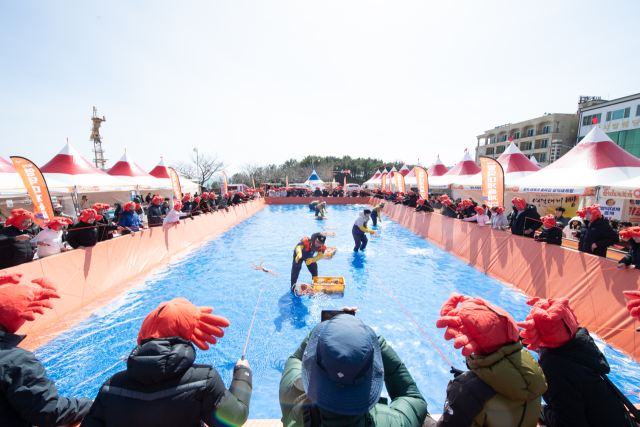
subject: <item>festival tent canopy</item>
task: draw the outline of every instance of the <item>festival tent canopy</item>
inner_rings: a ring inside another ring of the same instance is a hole
[[[410,173],[405,176],[405,182],[406,186],[417,185],[417,180],[415,176],[415,166],[410,172]],[[418,158],[418,161],[416,165],[416,167],[420,167],[425,168],[423,167]]]
[[[411,172],[406,165],[406,162],[401,169],[398,171],[404,176],[402,177],[406,177]]]
[[[28,196],[28,193],[22,179],[16,170],[13,164],[0,157],[0,198],[23,196]],[[66,184],[50,178],[45,178],[50,194],[64,194],[73,192],[73,186]]]
[[[117,191],[128,191],[135,190],[135,185],[109,175],[99,170],[85,159],[68,143],[52,160],[40,168],[48,183],[50,179],[56,180],[68,185],[76,186],[79,193]]]
[[[171,182],[168,183],[157,178],[147,173],[134,162],[132,160],[126,151],[124,154],[107,173],[112,176],[137,186],[141,189],[149,190],[152,189],[172,189]]]
[[[323,186],[325,183],[318,176],[315,170],[315,168],[313,168],[312,172],[309,178],[304,184],[307,185],[312,188],[319,187]]]
[[[464,180],[482,171],[481,168],[472,159],[466,150],[462,158],[453,168],[443,175],[436,177],[429,182],[430,187],[443,189],[448,187],[450,184]]]
[[[435,163],[428,168],[427,172],[429,177],[436,177],[441,176],[449,172],[449,170],[443,163],[438,156]]]
[[[377,169],[377,170],[373,177],[371,178],[362,185],[376,185],[374,184],[380,185],[381,177],[382,174],[381,173],[379,169]]]
[[[536,156],[532,154],[529,159],[530,159],[531,162],[541,168],[542,167],[535,157]]]
[[[165,164],[162,157],[159,162],[154,169],[149,172],[150,175],[158,179],[171,188],[172,188],[171,180],[168,169]],[[199,191],[199,185],[179,175],[180,184],[181,190],[188,190],[185,192]]]
[[[543,193],[555,193],[581,195],[593,193],[586,188],[600,186],[611,186],[623,181],[640,176],[640,160],[623,149],[613,142],[597,125],[586,135],[582,141],[557,161],[535,173],[513,182],[509,191],[518,192]]]

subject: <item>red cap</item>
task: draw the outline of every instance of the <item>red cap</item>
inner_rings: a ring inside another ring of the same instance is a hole
[[[527,304],[533,306],[525,321],[516,324],[525,330],[519,333],[524,338],[523,342],[528,345],[528,350],[534,350],[541,346],[544,347],[556,348],[561,346],[573,338],[579,327],[579,322],[572,309],[569,305],[569,300],[565,298],[551,299],[541,299],[536,297],[527,301]]]
[[[420,199],[415,202],[419,205],[424,205],[425,201],[424,199]]]
[[[110,205],[106,204],[98,203],[94,203],[91,208],[92,210],[93,208],[96,212],[101,209],[106,210],[110,209]]]
[[[407,194],[411,196],[415,194],[414,193],[413,191],[408,191],[408,193]]]
[[[496,208],[496,212],[499,214],[503,213],[505,210],[505,208],[501,206],[500,206]]]
[[[199,196],[196,196],[194,199],[195,202],[198,203],[202,200],[201,199]]]
[[[626,229],[619,232],[620,237],[622,237],[626,239],[629,239],[633,237],[639,237],[640,235],[640,227],[636,226],[634,227],[630,227]]]
[[[90,218],[95,218],[96,221],[102,220],[103,216],[97,214],[96,210],[92,209],[84,209],[82,213],[78,218],[78,222],[79,221],[87,222]]]
[[[554,215],[547,215],[549,216],[542,217],[542,221],[545,227],[546,228],[550,228],[556,225],[556,219]]]
[[[484,208],[483,208],[479,206],[476,206],[474,210],[479,214],[481,215],[485,213],[485,212]]]
[[[129,211],[132,206],[135,209],[136,204],[135,203],[131,201],[124,204],[123,208],[125,211]]]
[[[592,218],[591,222],[598,218],[602,218],[602,214],[600,210],[600,206],[601,205],[598,204],[590,206],[584,208],[584,213],[590,213],[592,214]]]
[[[183,198],[183,201],[190,201],[191,195],[191,193],[186,193]]]
[[[518,329],[515,321],[508,312],[501,308],[491,304],[481,298],[475,298],[452,293],[441,309],[441,318],[436,321],[437,328],[446,328],[445,339],[454,339],[454,348],[463,348],[462,355],[467,356],[471,354],[487,354],[497,350],[508,343],[519,341]]]
[[[522,210],[526,207],[527,203],[524,199],[516,197],[512,199],[512,205],[516,206],[517,210]]]
[[[50,229],[54,229],[59,226],[64,225],[72,225],[73,221],[72,220],[68,218],[58,217],[53,217],[51,220],[47,221],[46,226]]]
[[[35,217],[33,213],[24,209],[15,209],[11,211],[11,216],[8,217],[5,223],[5,226],[9,226],[12,225],[17,228],[23,230],[27,228],[22,226],[23,222],[28,219],[35,220]]]
[[[197,307],[184,298],[177,298],[167,302],[163,302],[144,319],[137,340],[138,344],[147,339],[156,338],[165,338],[178,336],[191,342],[202,350],[209,350],[209,344],[216,344],[216,337],[220,338],[224,336],[224,331],[220,328],[226,328],[231,324],[224,317],[211,315],[213,307]]]
[[[630,316],[640,319],[640,291],[623,291],[623,293],[626,297],[632,299],[627,304],[627,308],[630,312]]]
[[[164,198],[158,194],[154,196],[152,200],[152,203],[157,205],[161,204],[164,200]]]
[[[38,288],[18,284],[21,276],[20,273],[9,275],[5,273],[0,273],[0,307],[0,324],[6,328],[8,332],[13,334],[27,321],[34,321],[36,313],[44,314],[44,308],[53,308],[49,298],[61,298],[56,292],[57,288],[55,284],[45,277],[38,278],[31,281],[39,286]]]

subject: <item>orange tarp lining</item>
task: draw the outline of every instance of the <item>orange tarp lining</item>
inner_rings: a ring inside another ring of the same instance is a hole
[[[266,204],[291,205],[297,204],[300,205],[302,204],[307,205],[313,201],[322,201],[329,205],[362,204],[368,204],[371,198],[369,197],[264,197]]]
[[[5,270],[10,273],[18,272],[23,274],[22,282],[27,283],[36,277],[47,276],[58,284],[61,299],[52,299],[54,310],[47,310],[33,322],[27,322],[17,333],[22,334],[35,334],[65,316],[85,306],[109,291],[168,260],[171,256],[212,235],[231,228],[265,206],[263,199],[236,206],[230,207],[229,212],[221,211],[180,221],[177,225],[152,228],[143,232],[138,232],[133,236],[125,236],[100,243],[93,247],[82,250],[77,250],[48,257]]]
[[[530,296],[545,298],[565,297],[569,299],[581,324],[636,360],[640,362],[640,351],[637,340],[639,335],[634,329],[639,326],[626,309],[626,300],[621,291],[638,289],[640,273],[637,269],[618,269],[616,261],[537,241],[465,222],[448,218],[438,214],[415,213],[413,208],[387,204],[382,211],[394,221],[429,240],[483,272],[518,288]],[[376,205],[380,200],[372,198],[370,203]]]

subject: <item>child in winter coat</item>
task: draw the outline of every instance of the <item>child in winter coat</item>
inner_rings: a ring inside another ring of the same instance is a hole
[[[126,229],[122,231],[123,235],[129,234],[133,232],[139,231],[146,228],[140,221],[139,217],[135,212],[135,202],[127,202],[124,206],[119,218],[118,219],[118,225]]]
[[[535,240],[538,241],[561,246],[563,233],[562,229],[556,226],[556,219],[554,215],[549,215],[542,218],[544,228],[540,234],[540,235],[535,237]]]
[[[490,218],[485,214],[485,210],[481,207],[477,206],[474,209],[476,213],[476,214],[470,217],[464,218],[464,221],[468,222],[475,221],[477,222],[479,226],[484,226],[490,223]]]
[[[509,222],[504,214],[505,208],[501,206],[497,207],[492,207],[491,209],[493,213],[491,217],[491,225],[492,229],[506,230],[509,226]]]
[[[57,254],[68,250],[63,243],[63,231],[68,226],[73,224],[72,220],[65,218],[55,217],[50,220],[38,235],[31,239],[31,243],[36,243],[37,247],[37,253],[39,258]]]
[[[178,202],[176,202],[173,208],[165,217],[163,221],[163,225],[171,225],[180,223],[180,219],[188,217],[194,219],[192,215],[185,213],[181,211],[182,205]]]

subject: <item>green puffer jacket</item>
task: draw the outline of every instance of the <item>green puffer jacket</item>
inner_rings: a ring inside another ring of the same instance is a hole
[[[467,357],[466,362],[470,370],[459,376],[450,382],[447,389],[447,398],[442,418],[436,425],[450,427],[533,427],[537,425],[541,407],[541,396],[547,389],[546,379],[541,368],[530,353],[524,349],[521,342],[507,344],[489,355],[472,355]]]
[[[326,427],[364,427],[368,426],[385,427],[421,427],[427,415],[427,404],[407,369],[394,350],[388,345],[383,337],[378,337],[379,341],[385,374],[384,382],[392,402],[388,407],[385,403],[379,403],[366,414],[355,416],[348,416],[337,414],[318,408],[321,420],[320,425]],[[285,365],[279,391],[280,404],[283,416],[282,421],[284,427],[303,427],[302,402],[297,403],[305,397],[301,376],[302,368],[302,358],[311,334],[309,334],[299,348],[287,361]]]

